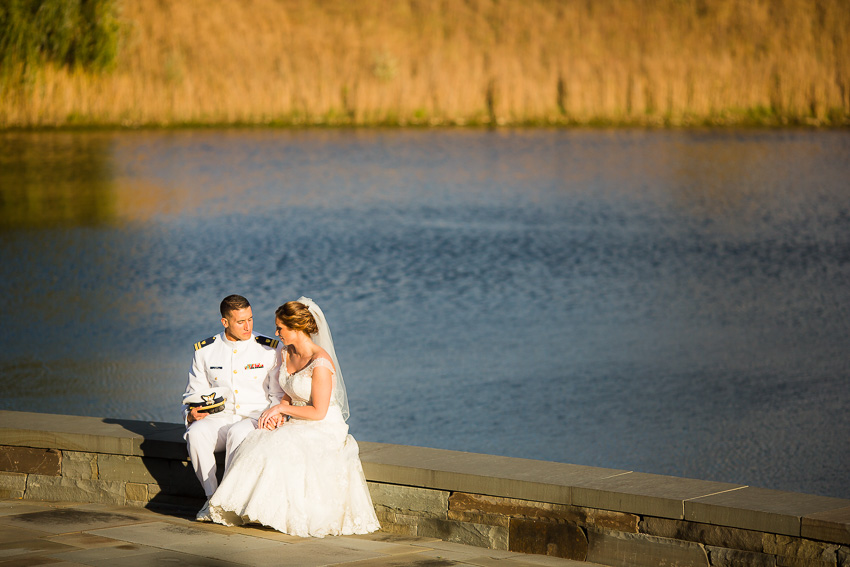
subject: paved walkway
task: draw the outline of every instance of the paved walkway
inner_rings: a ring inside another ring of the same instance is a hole
[[[242,565],[268,567],[278,565],[309,566],[337,565],[352,566],[409,566],[432,567],[455,566],[502,567],[538,566],[589,567],[593,564],[549,557],[492,550],[446,542],[437,539],[401,536],[380,532],[368,535],[301,539],[258,526],[236,528],[197,522],[192,519],[139,508],[96,504],[47,502],[23,500],[0,500],[0,566],[70,565],[139,567],[169,565],[213,567]]]

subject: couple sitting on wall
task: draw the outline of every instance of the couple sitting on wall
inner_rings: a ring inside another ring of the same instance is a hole
[[[231,294],[220,303],[223,332],[195,344],[195,352],[184,397],[185,437],[193,466],[208,498],[196,519],[230,525],[254,522],[300,537],[368,533],[380,528],[369,494],[354,438],[348,434],[348,403],[344,384],[328,324],[321,309],[310,299],[303,297],[280,306],[275,313],[277,340],[253,334],[252,308],[246,298]],[[224,478],[218,486],[214,451],[226,450]]]

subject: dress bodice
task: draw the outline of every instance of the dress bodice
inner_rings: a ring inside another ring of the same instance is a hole
[[[291,374],[287,373],[286,366],[288,353],[284,349],[284,354],[281,369],[281,386],[286,394],[290,396],[293,405],[307,405],[311,402],[312,382],[313,368],[320,367],[328,368],[332,375],[335,386],[335,370],[332,363],[327,359],[320,357],[315,358],[303,368]],[[330,404],[334,406],[335,396],[331,395],[331,400]]]

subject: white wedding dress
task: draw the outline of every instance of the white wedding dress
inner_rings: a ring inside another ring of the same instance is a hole
[[[331,395],[331,404],[325,418],[319,421],[293,418],[276,430],[256,430],[250,434],[237,450],[221,484],[210,500],[210,511],[213,521],[227,525],[257,522],[285,533],[303,537],[370,533],[380,528],[368,490],[359,457],[359,447],[351,434],[335,395]],[[312,374],[315,367],[324,366],[332,372],[336,388],[336,376],[332,363],[325,358],[316,358],[304,368],[290,375],[286,371],[285,355],[281,368],[281,385],[292,400],[293,406],[310,404]]]

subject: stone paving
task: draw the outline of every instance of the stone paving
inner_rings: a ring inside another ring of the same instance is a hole
[[[4,567],[46,565],[69,566],[73,565],[138,567],[168,564],[211,567],[292,565],[313,567],[326,565],[398,567],[403,566],[438,567],[451,566],[506,567],[538,566],[591,567],[595,564],[550,557],[493,550],[447,542],[432,538],[411,537],[379,532],[363,536],[348,536],[305,539],[287,535],[260,526],[230,527],[198,522],[182,516],[140,508],[99,504],[50,502],[23,500],[0,500],[0,564]]]

